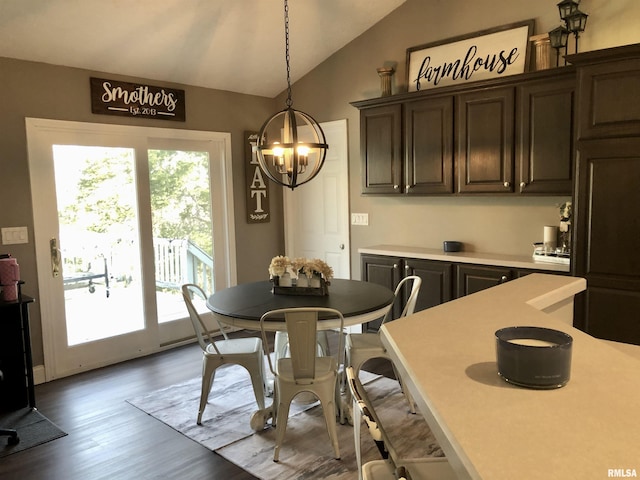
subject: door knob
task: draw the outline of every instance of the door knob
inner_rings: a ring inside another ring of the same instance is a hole
[[[344,250],[345,246],[342,242],[339,246],[340,251],[341,250]]]

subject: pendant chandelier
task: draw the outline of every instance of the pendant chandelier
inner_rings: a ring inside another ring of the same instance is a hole
[[[293,189],[313,179],[319,172],[324,162],[328,146],[323,132],[319,124],[309,115],[292,108],[292,99],[290,73],[288,0],[284,0],[285,39],[286,53],[287,85],[286,108],[266,120],[259,132],[257,143],[257,156],[260,167],[268,178],[278,184]]]

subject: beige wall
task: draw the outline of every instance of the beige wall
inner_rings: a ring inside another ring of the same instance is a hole
[[[266,224],[248,224],[245,219],[244,150],[243,136],[245,130],[258,130],[264,120],[275,111],[275,102],[271,99],[180,85],[172,85],[153,80],[137,79],[64,67],[0,58],[0,227],[27,226],[33,239],[33,219],[26,144],[25,117],[30,117],[76,121],[225,132],[231,132],[232,145],[238,279],[240,283],[265,278],[270,258],[282,251],[284,243],[281,189],[272,188],[271,203],[272,221]],[[180,122],[126,118],[91,114],[89,79],[92,75],[127,81],[140,81],[155,85],[165,85],[186,90],[186,122]],[[25,282],[24,293],[38,299],[38,291],[34,243],[21,245],[0,245],[0,253],[10,253],[19,260],[22,278]],[[43,363],[40,311],[37,301],[31,308],[32,340],[35,366]]]
[[[293,90],[294,106],[313,115],[319,121],[347,118],[349,139],[350,207],[352,212],[369,213],[370,226],[351,226],[352,277],[360,278],[358,248],[378,244],[395,244],[441,248],[442,240],[458,240],[467,244],[469,250],[494,253],[531,255],[533,242],[542,240],[543,225],[548,224],[558,225],[559,220],[557,205],[569,198],[555,197],[522,198],[518,197],[369,197],[361,195],[361,168],[359,152],[359,111],[348,102],[380,96],[380,83],[375,69],[384,65],[395,65],[393,93],[406,92],[406,48],[533,18],[535,22],[535,34],[547,32],[560,24],[556,0],[513,0],[507,1],[485,0],[409,0],[403,5],[295,84]],[[620,45],[640,42],[640,3],[636,0],[581,0],[580,9],[589,15],[586,32],[580,37],[580,52]],[[574,44],[571,38],[569,53],[573,53]],[[292,60],[295,69],[295,56]]]
[[[359,122],[357,109],[348,102],[379,96],[379,83],[376,68],[386,64],[395,64],[394,93],[405,90],[405,48],[531,18],[536,20],[536,33],[546,32],[559,24],[555,0],[408,0],[405,4],[295,84],[293,91],[294,107],[311,114],[319,121],[348,119],[351,212],[369,212],[371,226],[351,228],[352,277],[360,278],[357,248],[382,243],[391,243],[439,248],[443,239],[453,239],[465,242],[475,251],[530,254],[532,242],[541,240],[543,225],[558,223],[557,205],[566,198],[434,197],[413,198],[360,196]],[[243,160],[244,156],[243,131],[260,128],[261,122],[285,104],[282,95],[276,100],[179,85],[172,86],[186,90],[186,122],[180,123],[93,115],[90,110],[89,77],[99,73],[82,70],[0,58],[0,227],[26,225],[33,232],[24,118],[31,117],[231,132],[234,169],[238,281],[245,282],[264,278],[263,271],[274,254],[281,252],[284,244],[279,189],[274,188],[271,202],[272,222],[264,225],[249,225],[244,221],[245,204]],[[580,40],[581,51],[640,42],[640,2],[636,0],[582,0],[580,8],[590,15],[587,30]],[[27,295],[38,297],[34,244],[0,247],[19,259]],[[39,307],[36,303],[32,309],[34,364],[43,362]],[[146,81],[102,73],[109,78],[131,81]],[[146,80],[151,84],[166,84],[160,80]],[[291,65],[295,71],[295,54]]]

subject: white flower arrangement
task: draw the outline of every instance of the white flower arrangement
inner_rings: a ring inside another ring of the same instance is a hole
[[[327,285],[333,277],[333,270],[327,263],[320,259],[295,258],[292,262],[287,256],[277,256],[272,258],[269,268],[269,273],[272,277],[279,277],[288,272],[297,279],[300,275],[305,275],[309,280],[315,275],[320,275],[325,281]]]
[[[285,256],[277,256],[272,258],[269,268],[269,273],[271,277],[279,277],[285,274],[291,266],[291,262],[289,258]]]

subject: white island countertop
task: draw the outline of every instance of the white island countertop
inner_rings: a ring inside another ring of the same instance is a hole
[[[614,476],[640,475],[640,359],[572,327],[565,308],[555,309],[555,305],[565,304],[587,287],[583,278],[544,274],[533,274],[384,324],[381,330],[381,339],[458,476],[462,479],[507,480],[552,479],[605,479]],[[573,337],[571,376],[567,385],[559,389],[537,390],[514,386],[505,382],[497,374],[494,332],[500,328],[519,325],[539,326],[564,331]]]
[[[445,252],[441,249],[426,248],[395,245],[378,245],[368,247],[358,248],[359,254],[367,254],[393,256],[443,261],[515,268],[531,269],[561,272],[570,272],[570,266],[566,264],[562,264],[534,261],[532,255],[510,255],[475,252]]]

